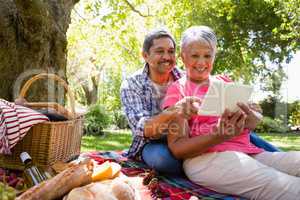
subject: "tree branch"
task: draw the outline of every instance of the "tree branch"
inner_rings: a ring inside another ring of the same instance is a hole
[[[152,15],[147,14],[149,15],[145,15],[138,10],[136,9],[135,8],[128,0],[124,0],[124,1],[132,10],[134,12],[138,13],[140,16],[145,17],[151,17]]]

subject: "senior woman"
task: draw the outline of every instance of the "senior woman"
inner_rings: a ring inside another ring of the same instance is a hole
[[[211,116],[197,115],[187,119],[180,117],[175,118],[170,125],[168,137],[168,146],[175,157],[179,159],[184,159],[183,167],[186,174],[189,179],[196,183],[207,187],[218,192],[232,194],[251,199],[280,199],[289,200],[299,199],[300,195],[300,152],[267,152],[251,144],[249,139],[250,131],[245,122],[250,108],[244,104],[239,104],[240,109],[236,112],[231,112],[227,110],[220,116]],[[216,54],[217,44],[217,40],[215,34],[211,28],[204,26],[196,26],[188,29],[183,33],[181,44],[181,57],[186,69],[186,75],[169,86],[163,104],[163,108],[167,108],[175,104],[186,96],[195,96],[201,99],[204,97],[212,80],[216,80],[226,82],[232,82],[228,77],[220,75],[212,76],[211,73]]]

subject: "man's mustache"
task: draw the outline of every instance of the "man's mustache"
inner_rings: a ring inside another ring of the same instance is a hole
[[[166,63],[167,62],[171,64],[173,64],[175,62],[171,60],[162,60],[164,61],[160,61],[159,64]]]

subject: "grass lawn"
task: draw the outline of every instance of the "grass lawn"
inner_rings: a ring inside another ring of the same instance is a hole
[[[294,133],[288,133],[284,134],[280,133],[261,133],[257,134],[259,135],[266,140],[270,142],[274,145],[280,148],[281,150],[286,151],[300,151],[300,134],[298,131],[297,133],[293,132]]]
[[[81,152],[94,151],[100,151],[117,150],[121,150],[128,149],[131,143],[131,134],[130,130],[106,130],[104,135],[100,136],[91,136],[87,135],[83,136],[81,148]],[[300,151],[300,133],[298,132],[297,134],[293,133],[281,134],[274,133],[270,134],[264,133],[258,133],[261,137],[270,142],[284,151],[288,151],[295,150]]]
[[[131,134],[130,130],[104,130],[104,135],[100,136],[96,136],[88,135],[83,136],[82,141],[81,148],[81,152],[94,151],[98,151],[121,150],[128,149],[131,143]]]

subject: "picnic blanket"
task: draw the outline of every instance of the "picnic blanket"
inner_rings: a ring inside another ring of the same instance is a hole
[[[49,119],[44,115],[29,108],[9,102],[3,99],[0,99],[0,154],[11,154],[11,150],[17,143],[19,141],[23,138],[33,125],[46,121]]]
[[[148,184],[148,188],[150,189],[152,198],[154,199],[171,200],[178,200],[189,199],[193,196],[200,198],[198,199],[213,200],[241,200],[242,198],[237,197],[224,194],[221,194],[198,185],[190,181],[183,175],[178,176],[172,175],[166,175],[158,174],[151,180],[155,180],[155,183]],[[100,163],[107,161],[107,160],[117,162],[122,165],[122,172],[126,175],[130,177],[135,176],[145,176],[145,174],[148,174],[152,171],[146,165],[141,162],[134,161],[127,158],[123,156],[124,152],[122,151],[110,151],[106,152],[93,152],[87,153],[83,155],[91,158],[95,160]]]

